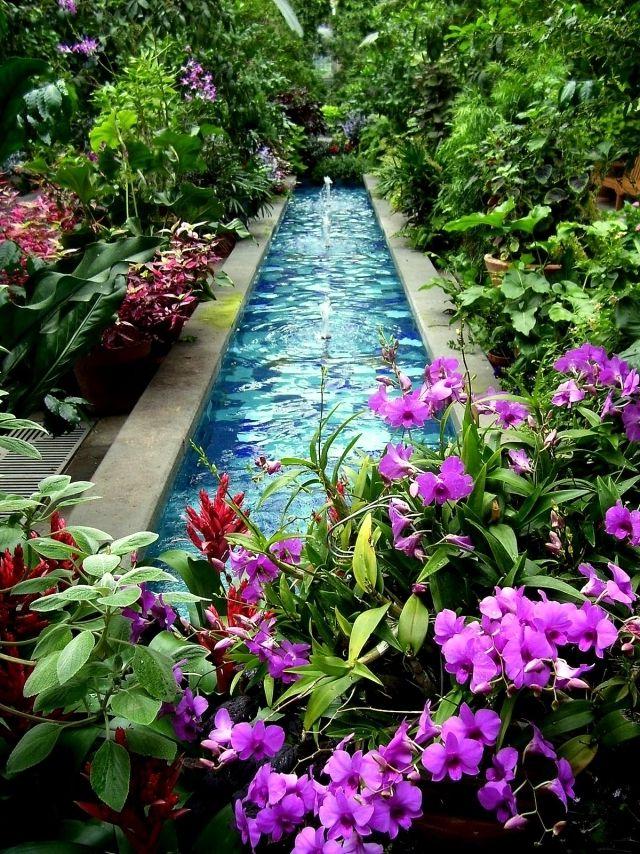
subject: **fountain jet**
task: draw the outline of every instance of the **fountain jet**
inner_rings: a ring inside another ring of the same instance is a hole
[[[320,313],[322,320],[322,328],[320,337],[324,340],[327,340],[331,338],[330,327],[330,319],[332,311],[332,307],[329,294],[326,294],[324,299],[320,306]]]

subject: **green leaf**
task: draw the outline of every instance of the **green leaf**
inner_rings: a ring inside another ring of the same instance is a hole
[[[448,564],[450,556],[455,552],[455,548],[450,545],[441,545],[434,551],[421,571],[417,582],[422,582],[430,576],[437,572]]]
[[[429,623],[429,612],[419,596],[412,595],[405,603],[399,618],[398,627],[398,639],[407,654],[415,655],[419,651],[423,644],[427,634]]]
[[[41,633],[35,648],[32,653],[32,657],[35,659],[41,658],[54,652],[61,650],[71,642],[73,636],[70,629],[65,625],[55,625],[49,627]]]
[[[528,587],[551,589],[563,593],[572,598],[582,602],[586,601],[586,597],[566,582],[556,578],[548,576],[531,576],[523,578],[520,583]]]
[[[309,699],[303,723],[304,728],[308,730],[312,726],[315,721],[319,719],[335,700],[351,687],[354,681],[353,676],[349,675],[327,681],[317,686],[312,693]]]
[[[127,607],[137,602],[140,597],[140,589],[135,587],[118,590],[114,593],[98,598],[97,603],[110,607],[117,607],[115,608]]]
[[[377,561],[375,551],[370,541],[372,532],[372,513],[368,513],[363,520],[357,535],[352,564],[354,576],[359,586],[365,591],[370,591],[375,587],[377,579]]]
[[[175,582],[175,577],[163,570],[157,567],[147,566],[139,566],[123,574],[118,580],[118,584],[122,586],[126,584],[139,584],[151,582]]]
[[[0,448],[14,454],[30,459],[37,460],[41,460],[41,453],[34,445],[26,441],[16,437],[6,436],[0,436]]]
[[[55,651],[39,660],[34,669],[26,681],[23,691],[25,697],[32,697],[47,689],[59,684],[57,672],[57,663],[61,652]]]
[[[100,554],[90,555],[83,560],[83,567],[88,574],[99,577],[106,573],[113,573],[114,570],[119,567],[121,560],[119,556],[112,554],[102,553]]]
[[[591,762],[596,756],[598,749],[598,744],[590,735],[582,734],[574,737],[563,744],[558,751],[559,755],[569,761],[574,775],[581,773]]]
[[[61,650],[57,665],[57,671],[59,682],[61,685],[69,681],[83,666],[88,660],[95,646],[95,639],[92,631],[82,631],[65,647]]]
[[[65,560],[72,558],[79,552],[78,548],[66,544],[50,538],[34,538],[29,540],[29,546],[41,556],[49,558]]]
[[[161,554],[158,559],[177,572],[184,582],[190,592],[196,595],[211,599],[220,592],[221,580],[219,573],[212,571],[211,565],[207,561],[195,559],[182,550],[169,550]]]
[[[24,734],[11,753],[7,761],[6,770],[9,775],[16,774],[40,763],[51,753],[62,731],[62,727],[58,723],[44,722],[36,725]]]
[[[153,649],[137,645],[132,664],[133,670],[141,685],[151,696],[159,700],[170,702],[174,699],[177,692],[177,687],[172,667],[172,659]]]
[[[369,610],[360,614],[356,619],[352,627],[349,644],[349,662],[354,663],[358,658],[362,650],[380,622],[384,617],[388,610],[390,603],[374,609]]]
[[[129,792],[130,770],[130,758],[126,749],[112,740],[105,740],[96,753],[91,764],[90,781],[92,789],[101,800],[116,812],[120,812],[125,804]]]
[[[598,723],[596,729],[596,733],[599,741],[604,747],[611,748],[630,740],[640,737],[640,723],[628,719],[621,710],[615,710],[604,716]]]
[[[126,730],[127,744],[130,750],[141,755],[153,757],[159,759],[163,759],[170,762],[175,758],[177,751],[177,745],[174,741],[155,731],[146,727],[134,727]]]
[[[155,542],[158,538],[158,534],[146,531],[137,533],[118,539],[111,543],[110,548],[111,554],[118,555],[125,555],[143,548]]]
[[[553,738],[567,732],[586,727],[593,723],[594,715],[591,703],[586,700],[570,700],[548,716],[543,723],[542,730],[546,737]]]

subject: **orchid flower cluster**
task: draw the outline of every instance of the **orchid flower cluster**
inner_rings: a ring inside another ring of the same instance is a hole
[[[64,13],[71,15],[77,14],[77,6],[75,0],[58,0],[58,6],[60,10]]]
[[[396,362],[397,345],[384,345],[382,351],[383,357],[394,377],[384,376],[377,377],[378,389],[368,400],[369,408],[392,427],[408,429],[422,428],[428,420],[433,418],[453,402],[465,402],[466,396],[463,375],[458,371],[459,364],[457,359],[440,357],[425,367],[422,385],[417,389],[413,389],[413,384],[409,377],[401,371]],[[392,398],[388,397],[390,389],[400,390],[400,394]]]
[[[217,98],[217,90],[214,84],[212,74],[206,71],[201,64],[191,56],[181,70],[180,84],[185,88],[185,100],[190,101],[196,99],[211,103],[215,102]]]
[[[281,162],[277,156],[269,146],[263,145],[257,150],[257,157],[265,169],[271,182],[279,188],[286,177],[286,173],[282,166]]]
[[[620,417],[628,440],[634,442],[640,442],[640,374],[617,355],[609,356],[604,348],[595,346],[587,342],[579,347],[570,350],[554,363],[555,370],[570,377],[559,385],[552,399],[552,403],[556,406],[570,409],[588,398],[603,398],[600,414],[602,419],[610,415]]]
[[[267,671],[272,678],[281,680],[283,684],[291,684],[300,677],[292,669],[308,664],[309,644],[303,643],[294,643],[285,638],[276,638],[276,618],[268,612],[258,610],[252,619],[241,621],[239,625],[228,627],[226,633],[227,637],[219,641],[213,649],[220,651],[235,646],[239,639],[249,652],[257,658],[259,663],[266,665]]]
[[[245,575],[248,582],[243,588],[241,596],[244,600],[250,603],[255,604],[264,598],[263,586],[277,579],[280,573],[279,567],[266,555],[255,554],[243,548],[239,548],[231,552],[230,563],[232,573],[240,579]],[[302,542],[298,537],[277,541],[271,546],[270,551],[276,559],[295,566],[300,563],[302,551]]]
[[[594,667],[593,663],[570,664],[561,655],[561,650],[591,652],[600,660],[618,638],[618,632],[611,618],[603,608],[588,600],[579,607],[573,603],[562,603],[550,600],[542,593],[539,601],[525,596],[523,588],[504,587],[495,589],[495,594],[484,598],[479,607],[481,618],[470,621],[448,609],[442,610],[435,619],[435,640],[442,650],[446,671],[452,674],[460,685],[468,684],[473,693],[489,694],[502,682],[510,691],[528,687],[536,694],[547,688],[564,690],[589,689],[583,675]],[[613,578],[604,585],[610,601],[633,601],[635,594],[631,593],[628,576],[620,569],[617,578],[622,587]],[[583,574],[588,575],[589,580],[583,591],[587,596],[597,591],[595,569],[585,566]],[[600,601],[607,597],[600,591]]]
[[[408,735],[408,724],[404,722],[388,744],[364,753],[360,750],[350,753],[345,749],[350,738],[340,742],[320,772],[326,782],[315,779],[313,767],[303,775],[276,773],[269,763],[262,765],[249,785],[246,796],[235,803],[235,820],[243,841],[254,849],[264,837],[275,843],[296,833],[292,850],[295,854],[331,854],[343,851],[381,854],[383,847],[379,842],[366,841],[373,833],[395,839],[400,831],[408,829],[422,813],[422,793],[415,781],[420,777],[414,766],[415,747]],[[284,740],[284,731],[275,726],[282,734],[281,747]],[[264,752],[260,743],[257,751]],[[233,732],[229,738],[233,746]]]
[[[565,811],[573,795],[574,777],[569,762],[559,756],[535,725],[532,738],[520,756],[513,746],[495,750],[501,728],[501,717],[491,709],[472,710],[466,702],[441,724],[434,723],[430,702],[426,703],[416,725],[403,720],[388,744],[366,751],[347,751],[351,736],[338,744],[322,768],[310,767],[304,775],[277,773],[268,761],[260,767],[248,787],[246,795],[235,802],[235,820],[243,842],[253,849],[265,838],[273,843],[294,835],[292,854],[333,854],[342,851],[382,854],[381,838],[395,839],[402,830],[408,830],[422,814],[423,791],[418,784],[425,772],[433,783],[479,777],[484,766],[484,781],[477,793],[479,802],[509,829],[521,828],[536,814],[544,824],[537,801],[543,791],[551,794]],[[266,726],[263,722],[234,724],[226,708],[216,713],[215,728],[203,744],[217,756],[219,764],[238,759],[259,761],[276,757],[286,741],[284,730],[278,726]]]
[[[86,58],[93,56],[99,51],[100,45],[97,39],[87,36],[83,36],[80,40],[72,44],[62,43],[58,44],[57,48],[60,54],[72,54],[84,56]]]
[[[424,506],[433,505],[442,505],[449,501],[454,502],[469,496],[473,490],[473,479],[466,473],[462,460],[457,456],[449,456],[442,463],[437,473],[431,472],[420,472],[411,464],[410,459],[413,453],[413,448],[402,443],[395,444],[389,443],[379,465],[379,471],[385,481],[390,482],[403,479],[408,476],[413,477],[408,490],[413,498],[420,498]],[[408,502],[394,495],[390,500],[388,508],[394,547],[412,558],[423,558],[422,541],[425,532],[415,528],[419,524],[420,514],[414,511]],[[473,550],[473,545],[469,539],[462,537],[459,545],[466,550]]]
[[[138,602],[139,611],[126,606],[122,611],[122,615],[131,622],[131,642],[137,644],[148,629],[154,627],[159,630],[168,630],[176,621],[177,615],[174,609],[163,601],[162,594],[156,594],[148,588],[143,582],[140,586],[140,594]]]

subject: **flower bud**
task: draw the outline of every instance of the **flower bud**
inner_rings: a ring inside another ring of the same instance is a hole
[[[505,822],[504,827],[505,830],[519,830],[525,827],[527,823],[527,819],[521,815],[516,815],[511,818]]]
[[[403,392],[411,391],[412,383],[409,377],[401,371],[398,375],[400,386]]]

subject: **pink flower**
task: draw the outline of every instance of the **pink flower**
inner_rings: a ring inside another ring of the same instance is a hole
[[[264,721],[260,720],[253,725],[246,723],[239,723],[233,729],[231,736],[231,745],[241,760],[251,759],[258,761],[267,757],[275,756],[283,746],[285,737],[284,729],[275,725],[265,725]]]
[[[475,714],[467,704],[463,703],[457,716],[453,716],[447,719],[443,725],[442,732],[444,738],[449,732],[453,732],[461,739],[472,739],[480,742],[488,746],[495,744],[501,725],[500,716],[495,712],[488,709],[480,709]]]
[[[416,478],[419,493],[425,505],[435,503],[440,505],[450,501],[455,501],[468,496],[473,490],[473,479],[466,473],[461,458],[452,455],[443,461],[438,475],[431,472],[423,473]]]
[[[511,465],[510,467],[516,474],[521,475],[527,473],[531,473],[533,469],[532,460],[524,450],[520,449],[510,449],[508,452],[509,459],[511,460]]]
[[[459,781],[463,775],[476,776],[479,772],[479,766],[483,753],[483,743],[471,739],[459,738],[454,732],[449,732],[444,738],[443,742],[433,743],[424,750],[422,757],[422,764],[431,773],[434,783],[449,777],[453,781]]]
[[[612,536],[619,540],[628,540],[630,545],[635,546],[640,544],[640,510],[636,510],[632,511],[622,505],[620,499],[614,506],[608,509],[605,515],[605,531]]]
[[[387,444],[385,453],[381,459],[378,468],[381,475],[386,481],[400,480],[414,471],[414,468],[409,461],[413,452],[413,448],[400,442],[395,446],[391,443]]]
[[[333,793],[327,793],[319,809],[318,815],[323,826],[328,829],[328,837],[332,839],[339,838],[350,839],[354,833],[363,836],[369,835],[371,831],[369,824],[374,811],[373,805],[364,803],[361,797],[354,795],[347,795],[343,789],[339,788]]]
[[[624,407],[622,414],[622,419],[627,438],[633,442],[640,442],[640,403],[634,403]]]
[[[585,393],[577,385],[573,379],[560,384],[552,398],[552,403],[557,406],[571,408],[574,404],[579,402],[584,399]]]
[[[401,396],[387,403],[380,413],[383,417],[392,427],[408,429],[421,428],[430,417],[431,413],[430,407],[421,399],[419,390]]]

